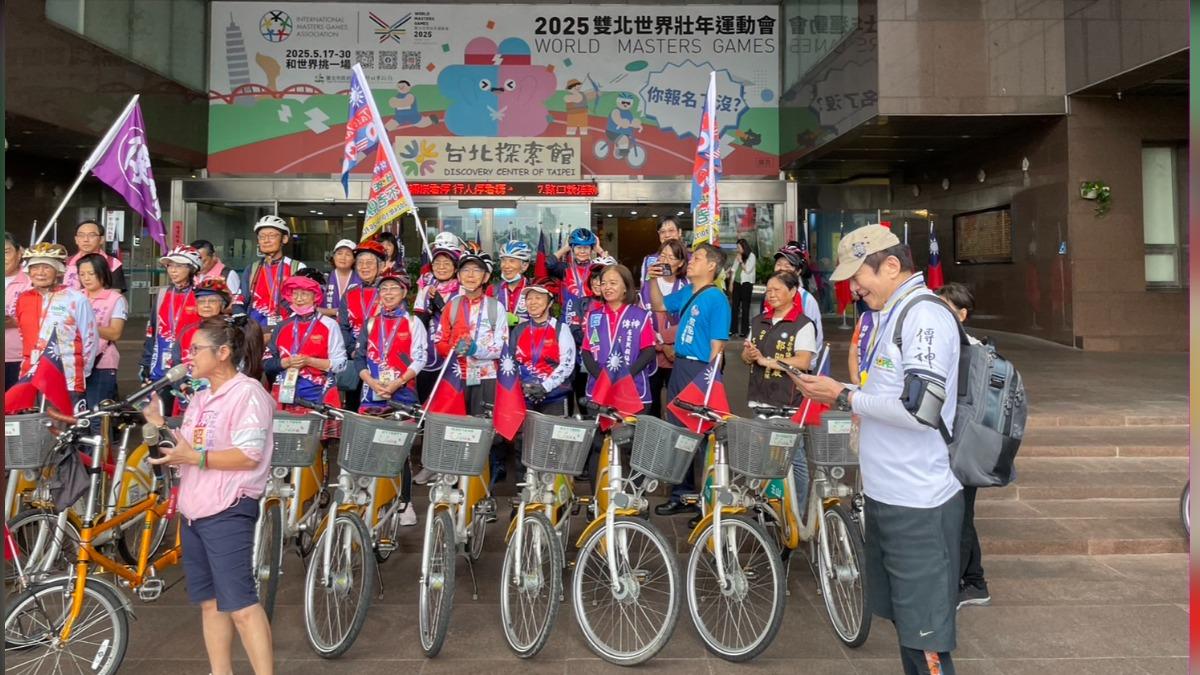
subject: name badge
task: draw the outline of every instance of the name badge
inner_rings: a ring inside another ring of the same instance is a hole
[[[298,379],[299,369],[294,367],[287,369],[284,380],[280,389],[280,402],[286,404],[293,404],[295,400],[296,387]]]

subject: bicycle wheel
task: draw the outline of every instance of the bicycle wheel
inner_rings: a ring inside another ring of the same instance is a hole
[[[66,673],[85,672],[106,675],[117,672],[123,660],[129,637],[128,620],[123,602],[116,592],[101,583],[85,584],[82,606],[73,626],[70,639],[64,643],[58,642],[58,636],[71,610],[74,587],[73,580],[61,579],[50,583],[32,586],[15,597],[8,605],[9,609],[5,617],[5,671],[21,673]]]
[[[828,560],[823,547],[817,545],[818,571],[822,594],[831,625],[840,640],[849,647],[857,647],[865,643],[869,634],[871,618],[866,609],[866,598],[863,569],[864,559],[863,541],[844,506],[838,503],[824,511],[821,527],[825,529],[828,537]]]
[[[447,633],[452,607],[455,582],[455,544],[454,523],[449,511],[442,509],[437,511],[427,525],[426,538],[423,554],[427,559],[421,562],[428,571],[419,581],[419,629],[422,648],[427,657],[436,656],[442,647]]]
[[[335,658],[346,652],[354,642],[361,629],[371,602],[371,591],[375,582],[376,567],[371,550],[370,535],[363,521],[354,513],[338,513],[332,525],[332,532],[319,539],[310,558],[306,575],[305,596],[305,627],[310,646],[323,658]],[[325,573],[324,558],[325,537],[329,537],[330,555],[329,569]]]
[[[1180,512],[1181,520],[1186,533],[1190,541],[1190,480],[1185,485],[1181,494],[1180,501]]]
[[[605,527],[595,531],[580,548],[572,583],[572,597],[576,618],[591,650],[608,662],[624,666],[640,664],[655,656],[668,641],[675,627],[680,605],[679,579],[672,549],[661,533],[650,523],[638,518],[620,518],[615,521],[611,540]],[[618,543],[613,549],[616,565],[616,580],[612,576],[608,561],[608,550],[611,541]]]
[[[65,530],[59,554],[51,561],[47,561],[58,524],[58,514],[46,509],[30,508],[20,512],[9,521],[8,528],[22,557],[23,568],[28,572],[48,562],[45,570],[51,574],[67,570],[76,562],[80,535],[69,518],[65,522]],[[15,579],[16,570],[14,565],[6,565],[5,581],[7,585]]]
[[[141,462],[134,467],[129,467],[123,472],[117,498],[117,514],[145,499],[153,492],[158,494],[160,503],[169,500],[173,488],[174,474],[168,467],[154,467],[147,462],[148,453],[142,453]],[[150,517],[148,513],[144,516],[136,518],[121,527],[120,536],[116,538],[117,548],[122,559],[129,565],[137,565],[141,543],[145,530],[145,518]],[[149,558],[153,559],[156,552],[164,540],[171,521],[165,518],[159,518],[152,533]],[[135,450],[134,457],[139,454]]]
[[[277,593],[282,562],[283,541],[282,508],[281,501],[271,498],[265,505],[260,515],[261,525],[255,545],[254,559],[255,563],[255,583],[259,601],[270,621],[273,617],[273,613]]]
[[[731,516],[722,519],[722,560],[727,584],[723,587],[717,571],[713,540],[714,530],[711,524],[703,531],[690,554],[687,570],[687,590],[689,610],[697,630],[710,651],[727,660],[738,662],[753,659],[770,645],[778,631],[783,617],[785,585],[780,555],[776,547],[756,524],[746,518]]]
[[[563,556],[554,530],[546,516],[540,512],[525,515],[521,540],[514,536],[509,542],[502,566],[501,615],[506,639],[511,649],[521,658],[528,658],[537,654],[545,645],[557,615],[562,585]],[[521,552],[521,569],[515,569],[517,550]]]
[[[468,537],[467,556],[473,562],[478,561],[482,555],[487,531],[488,518],[482,513],[487,509],[478,508],[472,515],[472,520],[468,527]],[[490,513],[496,512],[494,503],[490,505]]]

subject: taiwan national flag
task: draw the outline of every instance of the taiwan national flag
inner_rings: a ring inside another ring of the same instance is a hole
[[[819,426],[821,423],[823,413],[830,409],[829,406],[809,399],[806,399],[794,416],[790,418],[790,421],[798,425],[806,427]]]
[[[713,422],[698,417],[678,407],[677,402],[686,402],[695,405],[702,405],[722,413],[729,414],[731,409],[726,393],[720,366],[719,356],[703,371],[694,378],[667,407],[669,411],[687,427],[698,433],[707,433],[713,426]]]
[[[523,425],[527,411],[525,400],[519,376],[519,369],[507,343],[499,360],[493,419],[496,430],[509,441],[513,440]]]
[[[58,349],[57,330],[53,330],[47,340],[47,348],[28,373],[15,384],[5,395],[5,413],[9,414],[37,407],[37,394],[41,393],[52,406],[64,414],[69,414],[74,410]]]
[[[853,296],[849,280],[835,282],[835,296],[837,304],[837,314],[841,315],[845,313],[846,309],[853,301]]]
[[[631,415],[641,412],[644,406],[628,369],[622,358],[615,351],[597,378],[592,393],[591,398],[594,403],[614,408],[620,412]],[[611,424],[601,419],[601,430],[606,430]]]
[[[926,284],[929,289],[936,291],[944,285],[944,280],[941,262],[940,251],[935,232],[931,222],[929,246],[929,266],[926,278]]]
[[[546,250],[545,237],[543,233],[539,232],[539,240],[535,262],[534,279],[541,280],[549,277],[547,262],[547,254]]]
[[[372,114],[372,108],[368,102],[370,92],[359,69],[352,69],[349,93],[349,106],[344,145],[341,180],[348,198],[348,185],[349,175],[354,166],[358,164],[376,144],[378,140],[378,127],[375,123]]]
[[[443,365],[441,378],[431,394],[426,406],[426,412],[454,415],[466,415],[466,408],[464,378],[465,359],[456,357],[452,353]]]

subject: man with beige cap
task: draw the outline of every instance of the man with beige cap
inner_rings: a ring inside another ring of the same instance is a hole
[[[956,646],[956,612],[959,576],[959,546],[964,507],[961,485],[950,469],[948,446],[937,429],[939,418],[953,431],[959,360],[959,334],[954,315],[932,302],[914,302],[918,297],[931,294],[913,264],[911,252],[886,226],[870,225],[854,231],[841,241],[832,281],[850,280],[852,289],[879,315],[861,369],[866,373],[858,386],[843,384],[829,377],[805,375],[794,379],[806,397],[852,412],[859,427],[859,453],[865,496],[865,585],[871,612],[895,623],[899,639],[904,674],[955,673],[950,653]]]

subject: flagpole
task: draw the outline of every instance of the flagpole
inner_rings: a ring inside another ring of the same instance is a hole
[[[712,375],[708,380],[703,401],[703,406],[708,407],[712,390],[723,355],[723,351],[720,351],[708,367],[712,369]],[[697,418],[697,427],[694,433],[700,433],[703,423],[702,419]]]
[[[383,143],[386,158],[395,176],[402,193],[409,205],[428,260],[433,259],[425,231],[418,214],[418,209],[412,198],[405,179],[394,153],[394,149],[389,141],[387,131],[380,115],[369,84],[359,63],[355,63],[352,69],[362,83],[367,104],[370,109],[373,123],[376,129],[379,143]]]
[[[453,351],[447,357],[440,371],[430,392],[429,400],[427,401],[422,409],[422,413],[420,418],[417,422],[418,426],[422,424],[428,411],[429,406],[433,399],[433,393],[437,391],[438,387],[443,380],[446,370],[450,363],[451,359],[456,359],[458,358]]]
[[[799,427],[802,428],[807,425],[807,417],[812,403],[812,399],[806,397],[803,408],[802,407],[800,418]],[[828,360],[829,352],[828,343],[826,343],[826,348],[817,367],[813,372],[819,373],[822,372],[824,367]]]
[[[709,243],[714,246],[718,246],[718,220],[719,215],[715,167],[715,156],[719,149],[720,140],[717,135],[716,114],[716,74],[714,70],[710,74],[710,80],[706,104],[709,114],[710,150],[708,156],[708,173],[707,180],[710,184],[709,205],[710,210],[709,225]]]
[[[99,157],[106,152],[120,129],[139,100],[140,94],[134,94],[123,111],[101,139],[99,143],[84,163],[78,175],[39,235],[30,244],[35,245],[43,241],[51,228],[56,225],[57,219],[65,208],[68,202],[84,179],[95,165]]]

